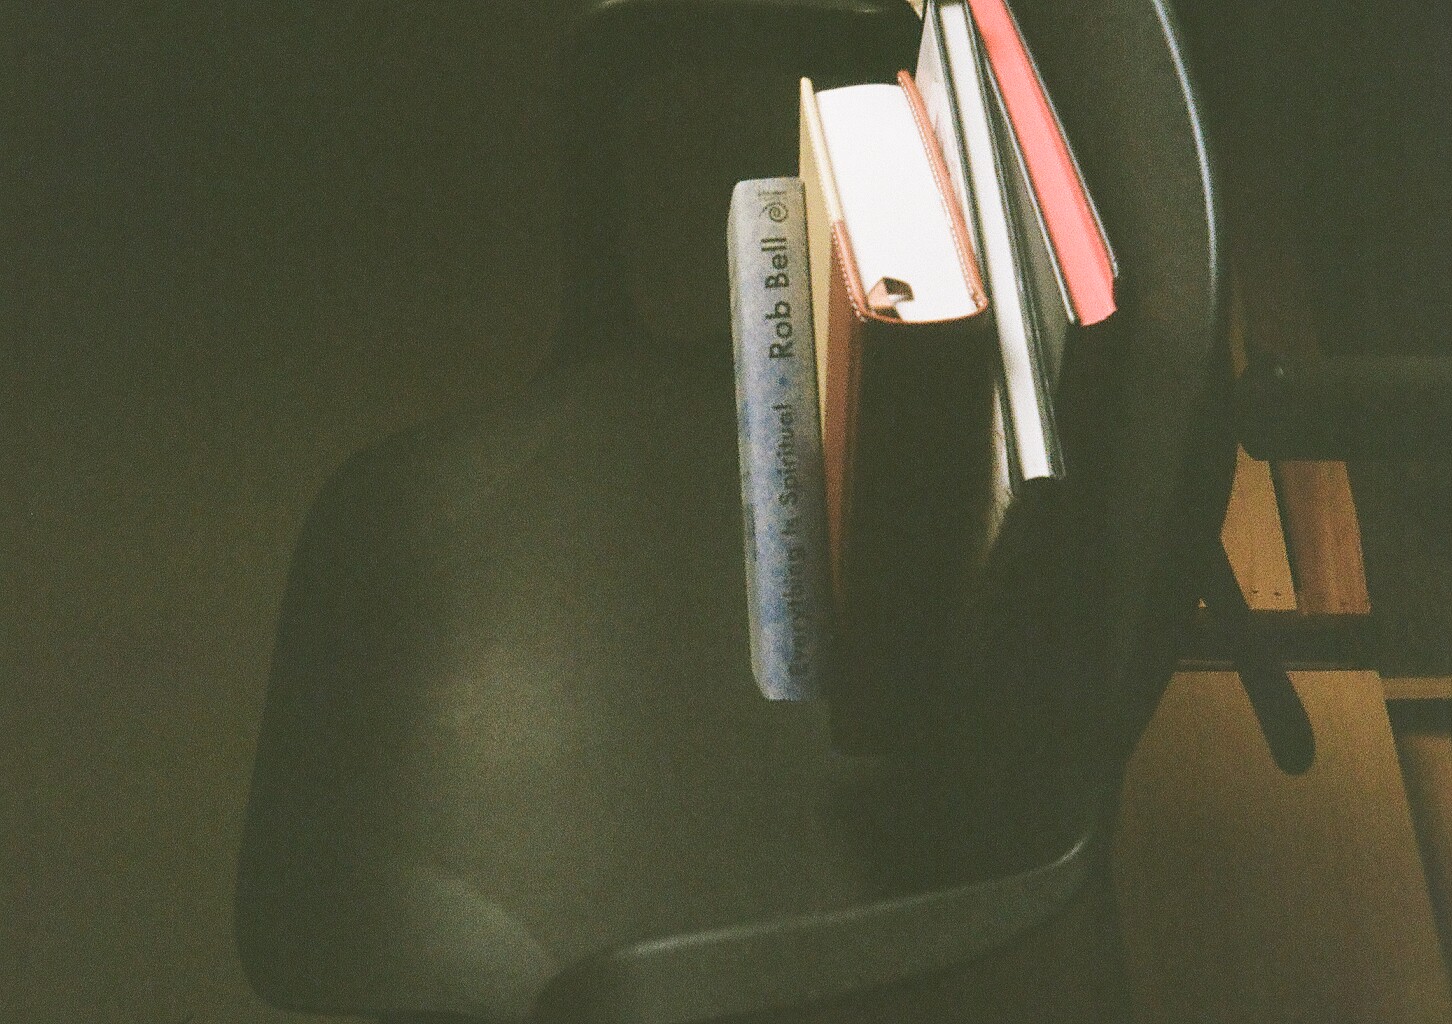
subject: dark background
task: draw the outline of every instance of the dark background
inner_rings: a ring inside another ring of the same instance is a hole
[[[0,964],[0,1017],[20,1021],[282,1021],[246,991],[230,934],[232,872],[275,621],[291,546],[310,498],[332,468],[359,448],[465,400],[487,402],[514,389],[536,364],[559,317],[561,261],[560,14],[574,3],[8,4],[0,12],[0,269],[3,430],[6,643],[0,653]],[[1310,268],[1327,347],[1446,351],[1452,51],[1441,5],[1296,3],[1184,4],[1236,238],[1271,231]],[[1427,470],[1355,473],[1369,550],[1446,552],[1447,474]],[[691,263],[680,280],[713,280],[718,261],[693,255],[671,223],[714,231],[721,218],[680,187],[660,206],[633,200],[651,234],[632,247],[657,267]],[[1372,567],[1373,601],[1423,608],[1404,571]],[[643,296],[667,329],[693,325],[710,302],[675,303],[648,288]],[[672,105],[663,103],[642,142],[670,150]],[[1429,593],[1447,578],[1434,561],[1422,578]]]
[[[0,19],[4,87],[0,203],[7,479],[5,535],[19,563],[3,574],[19,643],[7,643],[0,692],[0,964],[0,1016],[12,1021],[221,1022],[283,1019],[246,992],[229,932],[234,864],[275,620],[292,543],[311,495],[351,452],[463,399],[486,401],[517,386],[535,362],[557,319],[559,261],[557,23],[548,4],[248,3],[211,4],[6,4]]]

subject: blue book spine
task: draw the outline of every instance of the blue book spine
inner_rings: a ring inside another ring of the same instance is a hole
[[[825,505],[803,187],[797,177],[741,181],[733,190],[727,230],[752,673],[763,696],[773,700],[806,700],[822,695],[830,620]]]

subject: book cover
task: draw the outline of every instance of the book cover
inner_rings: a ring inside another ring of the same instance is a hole
[[[969,212],[969,222],[983,260],[1001,358],[1000,395],[1012,490],[1016,493],[1023,481],[1060,478],[1064,469],[1031,282],[1025,275],[1027,260],[1012,212],[1012,202],[995,131],[996,116],[988,80],[989,74],[967,10],[961,0],[928,4],[916,75],[933,127],[943,148],[960,204]]]
[[[896,83],[853,86],[816,93],[808,80],[802,81],[800,163],[806,194],[821,396],[827,515],[837,639],[830,691],[835,739],[844,750],[880,751],[920,733],[914,716],[937,704],[930,691],[955,684],[945,646],[962,634],[982,557],[993,466],[992,428],[995,344],[973,248],[934,135],[907,73]]]
[[[813,321],[803,186],[798,178],[772,178],[739,182],[732,193],[727,232],[752,675],[764,697],[774,700],[804,700],[819,696],[823,687],[831,613],[827,577],[827,549]]]
[[[1007,130],[1002,135],[1017,173],[1024,175],[1036,218],[1033,227],[1044,234],[1069,317],[1076,325],[1091,326],[1108,318],[1116,308],[1114,291],[1117,266],[1101,223],[1061,123],[1006,0],[968,0],[977,32],[977,40],[992,74],[987,76]]]

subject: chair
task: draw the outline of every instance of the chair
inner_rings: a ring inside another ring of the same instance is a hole
[[[300,1010],[422,1020],[658,1022],[697,1021],[1112,1019],[1123,1007],[1104,837],[1126,760],[1166,684],[1225,505],[1232,465],[1216,212],[1210,166],[1171,15],[1158,0],[1089,0],[1067,16],[1046,2],[1015,5],[1065,119],[1123,267],[1121,305],[1095,401],[1080,402],[1065,429],[1073,484],[1055,540],[1027,567],[1045,586],[1019,589],[989,658],[924,690],[922,716],[942,725],[930,745],[898,756],[859,758],[835,753],[822,706],[766,704],[753,692],[746,651],[733,402],[724,312],[661,341],[662,283],[724,291],[719,262],[700,272],[622,272],[643,229],[678,226],[635,185],[628,96],[656,114],[700,101],[719,115],[680,139],[690,202],[710,207],[702,234],[670,245],[720,248],[730,182],[795,169],[794,79],[805,72],[824,84],[885,77],[914,61],[917,25],[900,0],[603,0],[580,21],[568,63],[576,112],[568,310],[557,349],[532,385],[510,402],[442,418],[354,457],[322,490],[298,544],[282,614],[241,854],[237,903],[239,945],[252,984],[270,1003]],[[667,94],[654,84],[679,67],[697,87]]]

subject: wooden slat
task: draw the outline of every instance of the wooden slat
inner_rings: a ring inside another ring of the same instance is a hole
[[[1222,530],[1222,541],[1248,604],[1254,611],[1291,611],[1298,607],[1270,469],[1267,463],[1254,460],[1241,449],[1238,453],[1236,470],[1229,504]]]
[[[1302,777],[1286,777],[1272,763],[1239,682],[1231,673],[1179,673],[1134,757],[1124,792],[1116,859],[1123,928],[1140,1022],[1356,1021],[1395,1024],[1452,1020],[1452,1003],[1379,679],[1371,672],[1301,672],[1292,676],[1316,730],[1317,760]]]
[[[1432,677],[1383,677],[1384,696],[1389,700],[1445,700],[1452,699],[1452,676],[1436,676]]]
[[[1359,522],[1344,462],[1291,461],[1274,463],[1272,474],[1282,512],[1289,556],[1296,586],[1298,608],[1308,614],[1369,614],[1371,609],[1362,554]]]

